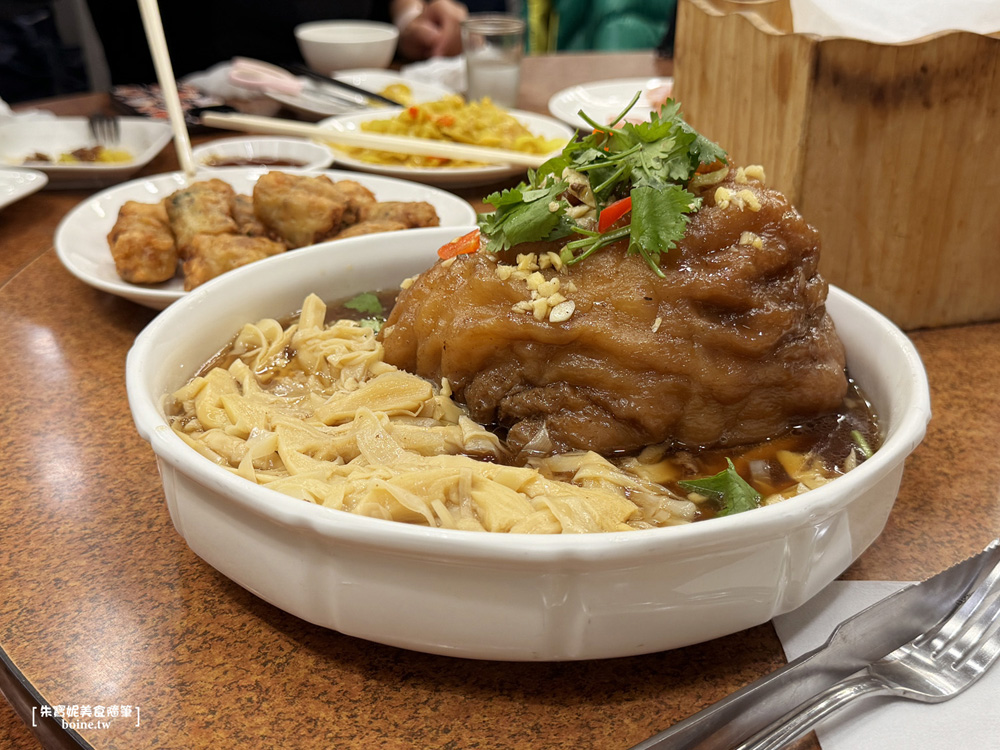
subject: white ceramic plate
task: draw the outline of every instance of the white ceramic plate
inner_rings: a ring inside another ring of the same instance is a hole
[[[438,186],[456,188],[491,184],[526,172],[525,167],[513,165],[490,165],[474,167],[412,167],[372,164],[358,160],[338,150],[335,154],[335,164],[351,169],[407,179]],[[509,110],[511,114],[529,129],[531,133],[550,139],[558,138],[567,141],[573,137],[574,131],[564,124],[549,117],[519,110]],[[323,127],[344,131],[359,131],[362,123],[378,119],[389,119],[395,115],[370,112],[329,118],[318,123]],[[560,146],[552,155],[562,150]]]
[[[42,172],[33,169],[17,168],[0,168],[0,209],[5,207],[42,189],[48,183],[48,177]]]
[[[576,85],[562,90],[551,97],[548,104],[549,112],[555,117],[573,127],[589,131],[591,126],[578,115],[581,110],[598,124],[609,124],[628,104],[637,91],[642,93],[626,119],[645,121],[652,110],[657,109],[669,95],[674,81],[669,77],[647,78],[615,79]]]
[[[315,624],[381,643],[456,657],[537,661],[621,657],[687,646],[758,625],[807,601],[847,568],[880,534],[896,497],[905,459],[922,439],[930,413],[928,385],[918,354],[907,337],[876,311],[839,290],[831,288],[828,307],[846,347],[849,368],[875,406],[887,434],[881,450],[855,470],[797,498],[749,512],[682,526],[626,532],[557,535],[501,534],[431,528],[350,514],[295,499],[246,481],[194,451],[166,425],[162,397],[180,387],[248,321],[287,315],[312,291],[330,301],[368,290],[390,288],[437,261],[436,250],[454,235],[447,229],[418,230],[342,240],[335,253],[320,245],[253,263],[201,286],[153,320],[138,337],[125,367],[128,397],[138,431],[156,453],[171,518],[191,549],[213,567],[273,605]]]
[[[274,159],[296,161],[299,169],[324,169],[332,163],[334,157],[331,149],[322,144],[299,138],[260,136],[250,136],[216,140],[195,147],[192,152],[194,161],[198,168],[209,169],[224,168],[214,166],[210,163],[214,158],[225,159]]]
[[[371,69],[354,69],[335,72],[331,77],[365,89],[374,93],[381,93],[389,85],[403,83],[410,88],[414,103],[418,103],[436,100],[455,92],[440,85],[411,80],[390,71]],[[344,104],[339,104],[323,94],[327,88],[339,95],[353,97],[353,94],[305,78],[306,88],[297,95],[269,93],[268,96],[296,113],[305,119],[316,120],[336,115],[353,113],[358,111],[356,107]]]
[[[115,147],[129,152],[133,157],[129,162],[64,164],[32,162],[25,165],[25,159],[37,152],[56,158],[59,154],[95,145],[86,117],[60,117],[49,119],[16,120],[0,125],[0,164],[15,166],[23,165],[45,173],[49,179],[48,188],[93,188],[109,186],[126,180],[151,161],[173,139],[169,123],[141,117],[120,117],[121,133],[120,141]]]
[[[117,274],[106,237],[116,220],[120,207],[128,200],[153,203],[194,182],[214,178],[222,179],[232,185],[239,193],[250,194],[257,179],[266,168],[232,168],[200,171],[192,180],[182,172],[168,173],[140,179],[103,191],[82,202],[63,219],[57,228],[54,240],[56,252],[63,265],[75,276],[91,286],[159,311],[186,294],[180,276],[159,284],[141,285],[125,282]],[[324,173],[334,180],[352,179],[372,190],[379,201],[426,201],[435,207],[442,226],[464,226],[475,222],[476,214],[471,204],[455,195],[430,187],[393,179],[354,174],[350,172],[282,169],[290,173],[315,175]]]

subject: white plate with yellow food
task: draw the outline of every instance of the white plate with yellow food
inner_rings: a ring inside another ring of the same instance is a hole
[[[353,69],[335,72],[331,77],[397,101],[405,105],[435,100],[454,93],[448,88],[435,84],[411,80],[391,71],[370,69]],[[275,92],[267,92],[269,97],[305,119],[316,120],[332,116],[356,112],[358,108],[340,99],[356,97],[353,93],[303,77],[303,89],[295,94]]]
[[[504,110],[486,101],[466,103],[461,97],[453,96],[418,105],[396,113],[366,113],[330,118],[319,123],[323,127],[345,132],[365,132],[413,136],[520,151],[545,156],[558,154],[575,133],[566,125],[550,117],[518,110]],[[352,169],[413,180],[432,185],[454,188],[492,184],[525,173],[524,166],[501,164],[488,165],[351,148],[335,148],[335,164]]]
[[[45,173],[49,179],[48,188],[96,188],[116,184],[131,177],[154,158],[173,139],[169,123],[141,117],[120,117],[120,138],[116,144],[101,147],[94,141],[86,117],[60,117],[50,119],[16,120],[0,125],[0,164],[27,167]]]
[[[91,286],[154,309],[163,309],[186,294],[187,279],[185,264],[169,257],[171,238],[176,241],[186,230],[171,223],[172,217],[154,211],[165,199],[197,185],[201,188],[218,185],[210,180],[217,180],[231,187],[230,196],[241,199],[239,205],[246,209],[246,198],[251,198],[251,210],[258,209],[252,202],[257,182],[270,171],[262,167],[234,167],[201,171],[191,179],[182,172],[167,173],[135,180],[103,191],[85,200],[65,217],[56,230],[54,242],[58,257],[72,274]],[[475,220],[475,211],[468,202],[450,193],[432,187],[390,178],[336,171],[280,169],[271,171],[270,182],[277,172],[311,187],[322,177],[328,182],[347,181],[361,186],[371,193],[379,205],[369,218],[374,221],[378,211],[391,207],[432,208],[439,226],[464,226]],[[157,278],[123,268],[121,254],[113,256],[109,236],[119,220],[122,208],[128,204],[149,214],[134,216],[137,226],[134,233],[118,232],[137,239],[137,247],[164,248],[162,258],[151,250],[149,263],[166,267],[169,278],[162,281],[137,281],[142,278]],[[233,224],[241,228],[232,235],[242,234],[243,221],[239,207],[219,199],[220,191],[202,191],[204,205],[195,221],[224,239],[231,238],[226,225]],[[315,234],[284,243],[288,247],[328,239],[331,232],[316,224]],[[367,229],[355,215],[352,226],[347,227],[348,217],[339,220],[337,230],[352,232]],[[249,248],[248,252],[263,255],[284,251],[261,240],[264,249]],[[375,228],[380,231],[406,228],[409,218]],[[267,226],[267,237],[281,241],[277,231],[287,232],[287,225],[271,231]],[[314,222],[323,221],[322,209],[309,212],[309,219]],[[292,205],[308,205],[304,200],[288,201]],[[132,281],[123,279],[123,271]],[[274,206],[273,200],[264,206]]]

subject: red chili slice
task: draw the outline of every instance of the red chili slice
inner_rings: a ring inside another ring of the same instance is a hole
[[[448,259],[463,254],[475,253],[480,248],[480,230],[476,229],[469,233],[455,239],[441,247],[438,251],[438,254],[441,259]]]
[[[630,195],[613,203],[603,209],[600,213],[598,223],[598,231],[604,233],[623,216],[631,211],[632,207],[632,200]]]

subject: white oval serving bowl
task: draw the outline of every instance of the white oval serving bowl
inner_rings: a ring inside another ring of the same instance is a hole
[[[173,524],[195,553],[228,577],[270,603],[312,623],[372,641],[429,653],[495,660],[572,660],[629,656],[686,646],[743,630],[798,607],[832,581],[866,549],[881,532],[895,500],[905,459],[922,440],[930,414],[928,383],[918,355],[906,336],[879,313],[838,289],[831,289],[828,307],[847,349],[849,368],[873,402],[887,433],[883,448],[854,471],[800,497],[742,514],[676,527],[641,531],[559,536],[505,535],[427,528],[349,514],[300,501],[246,481],[197,454],[173,433],[161,408],[162,397],[182,385],[247,322],[294,313],[310,291],[331,300],[378,288],[391,288],[435,262],[437,248],[463,231],[452,228],[436,228],[343,240],[335,248],[319,245],[251,264],[201,286],[162,312],[137,338],[127,360],[127,391],[137,429],[155,451]]]
[[[220,139],[199,145],[191,151],[197,169],[218,169],[226,166],[211,163],[217,159],[268,160],[284,160],[296,162],[295,168],[304,169],[326,169],[333,161],[334,155],[330,148],[322,144],[304,139],[272,136],[255,136]],[[252,163],[237,166],[254,166]]]

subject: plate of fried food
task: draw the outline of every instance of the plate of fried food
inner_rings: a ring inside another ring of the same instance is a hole
[[[437,100],[417,104],[395,112],[370,112],[334,117],[321,121],[320,126],[343,132],[360,132],[415,137],[512,150],[542,156],[557,155],[575,133],[570,127],[550,117],[517,110],[505,110],[486,98],[467,102],[459,95],[450,95]],[[335,147],[335,164],[352,169],[412,180],[432,185],[455,188],[492,184],[524,173],[524,166],[501,164],[484,164],[452,159],[384,152],[365,148]]]
[[[328,170],[270,170],[259,167],[236,167],[200,172],[191,178],[179,171],[138,179],[100,192],[77,206],[57,227],[54,243],[59,259],[72,274],[91,286],[154,309],[163,309],[187,292],[220,275],[248,263],[310,245],[366,234],[435,226],[464,226],[476,220],[475,209],[465,200],[436,188],[395,179]]]
[[[48,119],[16,120],[0,125],[0,163],[12,166],[23,166],[43,172],[48,178],[48,187],[68,189],[105,187],[129,179],[156,156],[173,139],[169,123],[155,121],[142,117],[120,117],[119,122],[120,136],[116,143],[103,145],[96,142],[89,129],[88,117],[59,117]]]

